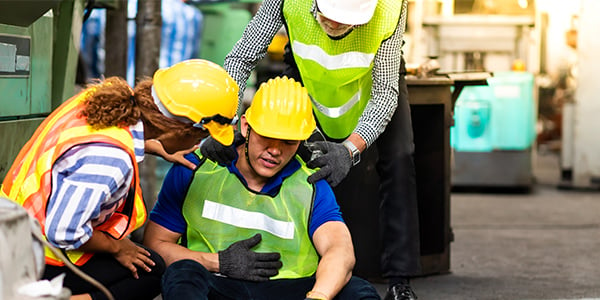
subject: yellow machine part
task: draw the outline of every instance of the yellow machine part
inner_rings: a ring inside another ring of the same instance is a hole
[[[272,60],[277,61],[283,61],[284,49],[285,45],[287,44],[289,40],[286,34],[284,33],[277,33],[274,37],[271,43],[268,47],[267,52],[268,57]]]

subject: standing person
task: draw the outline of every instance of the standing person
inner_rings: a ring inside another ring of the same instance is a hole
[[[142,81],[132,90],[123,78],[113,77],[89,87],[62,104],[42,123],[21,151],[7,174],[1,187],[1,195],[18,203],[40,222],[43,233],[50,244],[62,250],[70,261],[108,288],[116,299],[152,299],[160,293],[160,280],[165,267],[164,262],[157,253],[131,241],[127,236],[145,222],[147,213],[141,194],[138,164],[150,151],[171,155],[182,154],[210,134],[218,141],[230,145],[233,139],[232,119],[237,109],[237,84],[219,65],[202,60],[189,60],[156,72],[154,78]],[[59,258],[46,250],[46,264],[43,279],[50,279],[65,272],[64,286],[70,289],[75,299],[105,299],[99,290],[73,273]]]
[[[201,44],[204,17],[201,11],[195,6],[190,4],[185,0],[161,0],[161,15],[162,19],[161,34],[161,44],[159,58],[159,68],[165,68],[181,61],[194,58],[198,58]],[[136,42],[137,27],[135,20],[137,14],[138,0],[128,0],[128,15],[131,21],[128,22],[128,37],[129,41],[128,52],[127,78],[130,83],[135,82]]]
[[[236,157],[229,164],[223,165],[206,158],[198,151],[185,157],[199,165],[195,171],[181,165],[174,165],[167,175],[145,231],[144,244],[162,255],[168,267],[163,278],[163,299],[345,299],[380,299],[374,287],[364,280],[351,275],[355,260],[351,236],[343,220],[331,188],[324,179],[310,184],[306,179],[315,172],[307,168],[301,158],[295,155],[300,143],[311,135],[316,126],[307,90],[292,79],[278,77],[261,85],[245,115],[241,117],[241,133],[246,141],[236,147]]]
[[[413,159],[414,148],[412,126],[401,46],[406,17],[407,0],[265,0],[245,30],[244,34],[225,59],[224,67],[239,84],[241,94],[251,71],[265,55],[269,44],[278,30],[285,25],[290,41],[286,60],[290,65],[288,72],[302,81],[312,98],[318,124],[327,141],[315,143],[314,149],[326,154],[308,162],[307,166],[321,168],[309,179],[313,182],[324,177],[334,187],[342,181],[353,166],[359,163],[361,152],[376,142],[378,153],[377,171],[380,179],[380,234],[383,243],[381,261],[383,276],[390,282],[386,299],[417,299],[409,284],[409,278],[420,272],[420,249],[415,171]],[[212,142],[207,142],[201,151],[210,151]],[[359,187],[358,183],[347,185]],[[342,191],[335,190],[339,196]]]
[[[105,9],[96,8],[91,11],[86,19],[83,20],[82,26],[80,46],[78,66],[77,67],[78,72],[82,72],[84,78],[80,78],[80,83],[84,84],[90,81],[90,79],[103,78],[105,71],[105,51],[104,47],[105,43],[105,36],[104,31],[106,24],[106,20]]]
[[[162,19],[161,34],[161,43],[159,61],[159,68],[166,68],[182,61],[199,57],[204,18],[202,12],[196,7],[183,0],[161,0],[161,15]],[[80,52],[83,63],[80,68],[84,69],[87,76],[86,80],[103,77],[105,69],[105,38],[106,8],[93,8],[88,19],[84,20],[81,37]],[[128,19],[128,47],[127,80],[132,86],[135,81],[135,52],[136,28],[135,19],[137,12],[138,0],[127,0]]]

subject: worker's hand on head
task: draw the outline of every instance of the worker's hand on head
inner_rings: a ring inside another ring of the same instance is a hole
[[[348,148],[340,143],[325,141],[319,141],[315,142],[309,143],[307,146],[311,152],[319,151],[323,154],[312,159],[307,163],[307,167],[312,168],[321,168],[307,179],[310,183],[314,183],[321,179],[326,179],[329,184],[333,187],[337,186],[346,176],[352,166],[352,159]]]
[[[212,137],[208,137],[202,142],[200,150],[202,155],[216,162],[221,164],[226,165],[232,162],[237,156],[237,152],[236,147],[244,143],[245,139],[239,131],[235,131],[234,140],[231,146],[226,146],[220,143]]]
[[[267,281],[269,278],[278,274],[278,270],[283,266],[280,260],[280,254],[276,252],[266,253],[253,252],[251,248],[255,247],[262,239],[261,234],[257,234],[248,239],[239,241],[232,244],[226,249],[218,252],[219,256],[219,272],[222,274],[232,278],[251,281]]]
[[[141,268],[147,272],[151,272],[151,266],[155,266],[155,262],[150,259],[150,253],[145,249],[137,245],[133,242],[127,238],[121,240],[117,240],[118,248],[117,252],[113,254],[115,258],[119,263],[132,272],[134,278],[139,279],[138,268]]]

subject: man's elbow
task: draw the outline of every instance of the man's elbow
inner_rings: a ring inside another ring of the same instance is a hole
[[[158,240],[156,239],[151,236],[144,234],[142,241],[142,244],[147,247],[156,251],[158,243]]]
[[[351,270],[355,267],[356,261],[356,259],[353,251],[350,251],[350,252],[347,259],[347,264],[349,269]]]
[[[335,256],[341,258],[340,265],[341,263],[340,267],[342,267],[350,271],[355,267],[356,261],[353,248],[351,247],[340,247],[340,249],[338,249],[337,254],[333,256]]]
[[[161,226],[151,221],[149,221],[145,228],[143,237],[142,242],[143,245],[156,251],[158,251],[159,246],[161,242],[161,241],[157,234],[157,226]]]
[[[348,256],[345,263],[346,263],[346,269],[347,271],[345,280],[346,284],[351,279],[353,270],[355,266],[356,261],[353,250]]]

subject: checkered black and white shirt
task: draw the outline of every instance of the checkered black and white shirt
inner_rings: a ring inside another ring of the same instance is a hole
[[[376,54],[372,73],[373,83],[370,100],[360,118],[354,131],[365,140],[369,147],[385,129],[397,106],[399,92],[398,85],[402,40],[406,22],[407,0],[403,0],[402,14],[397,27],[393,35],[382,43]],[[284,19],[282,9],[284,0],[264,0],[257,12],[246,28],[241,38],[226,57],[224,67],[240,86],[240,99],[243,94],[248,77],[259,61],[265,57],[271,40],[284,24]],[[313,0],[304,1],[313,1],[312,12],[316,18],[316,5]]]

